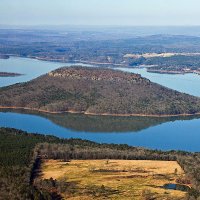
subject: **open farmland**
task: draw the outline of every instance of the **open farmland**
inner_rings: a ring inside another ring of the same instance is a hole
[[[176,179],[184,177],[184,172],[176,161],[159,161],[121,160],[73,160],[69,162],[65,162],[53,160],[49,160],[42,163],[42,179],[48,179],[52,178],[62,182],[68,182],[68,188],[61,195],[66,199],[116,199],[132,199],[136,200],[147,199],[169,199],[171,200],[184,198],[186,192],[171,190],[167,190],[162,188],[163,185],[169,183],[176,183]]]

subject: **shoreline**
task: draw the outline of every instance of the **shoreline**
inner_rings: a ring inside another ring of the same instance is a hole
[[[116,67],[116,66],[121,67],[126,66],[124,67],[128,67],[130,66],[119,63],[109,63],[99,62],[83,60],[71,60],[71,61],[60,59],[50,59],[41,57],[33,56],[23,56],[11,54],[8,54],[9,58],[12,57],[22,58],[33,59],[40,61],[52,62],[53,63],[55,62],[63,64],[77,64],[92,65],[101,66],[106,65]]]
[[[200,75],[200,72],[196,70],[182,71],[164,70],[157,69],[159,70],[157,70],[151,69],[151,66],[144,66],[140,67],[136,66],[130,66],[125,64],[117,63],[106,63],[91,61],[76,60],[72,60],[71,62],[65,60],[59,59],[48,59],[40,57],[30,56],[23,56],[11,54],[7,54],[5,55],[10,57],[6,59],[8,59],[12,57],[25,58],[30,59],[34,59],[39,61],[43,61],[55,63],[56,62],[62,64],[73,64],[71,63],[77,64],[92,65],[97,67],[101,66],[105,66],[106,65],[109,67],[115,68],[119,67],[126,68],[132,68],[132,69],[136,68],[138,69],[145,68],[148,73],[163,74],[176,75],[180,75],[193,74]]]
[[[76,114],[82,114],[90,116],[105,116],[122,117],[154,117],[158,118],[171,117],[179,117],[200,116],[200,112],[193,114],[186,114],[188,113],[182,114],[178,114],[170,115],[164,114],[160,115],[156,114],[119,114],[103,113],[99,114],[97,113],[85,112],[87,111],[80,112],[72,110],[64,111],[49,111],[41,109],[30,108],[28,107],[24,107],[0,106],[0,109],[10,109],[17,110],[21,109],[24,110],[35,111],[44,113],[55,114],[61,114],[65,113]]]
[[[195,74],[200,75],[200,72],[198,72],[195,70],[191,71],[193,70],[187,71],[180,71],[166,70],[155,70],[147,68],[146,69],[148,70],[145,70],[149,73],[161,74],[176,75],[182,75],[191,74]]]

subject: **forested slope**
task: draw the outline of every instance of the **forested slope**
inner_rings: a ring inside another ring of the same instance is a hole
[[[91,68],[77,66],[77,67],[62,68],[58,69],[29,82],[6,87],[0,89],[0,107],[23,107],[38,110],[52,112],[65,112],[69,111],[87,114],[94,114],[101,115],[105,114],[110,115],[175,115],[196,114],[200,112],[200,98],[195,97],[172,90],[151,82],[137,74],[132,74],[109,69]]]

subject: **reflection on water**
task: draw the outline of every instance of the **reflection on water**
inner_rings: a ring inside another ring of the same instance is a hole
[[[197,118],[197,116],[183,117],[169,117],[165,118],[147,117],[123,117],[101,116],[90,116],[82,114],[55,114],[55,115],[44,113],[37,113],[37,115],[44,117],[50,120],[56,124],[63,127],[72,129],[77,131],[92,132],[125,132],[137,132],[147,128],[161,124],[167,122],[179,120],[191,120]]]
[[[54,135],[63,138],[79,138],[94,141],[100,143],[104,143],[127,144],[133,146],[139,146],[154,149],[169,150],[173,150],[200,151],[200,147],[199,143],[200,137],[200,118],[190,117],[157,118],[143,117],[127,117],[89,116],[74,114],[48,114],[32,112],[9,111],[5,112],[6,111],[0,112],[0,127],[8,127],[20,129],[32,133],[37,133]]]
[[[138,132],[148,128],[151,127],[159,125],[163,123],[176,121],[177,120],[189,120],[196,119],[199,117],[197,116],[191,116],[183,117],[185,116],[177,117],[127,117],[105,116],[96,116],[80,114],[72,114],[68,113],[58,114],[52,114],[33,111],[19,110],[6,109],[2,110],[0,108],[0,111],[7,112],[11,111],[12,112],[26,114],[31,114],[39,116],[47,119],[58,125],[68,129],[71,129],[75,131],[86,132],[108,133],[127,132]]]

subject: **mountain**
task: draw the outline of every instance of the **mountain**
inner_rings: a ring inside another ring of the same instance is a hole
[[[110,69],[75,66],[77,67],[66,67],[58,69],[37,78],[31,81],[1,88],[0,91],[0,107],[17,107],[42,111],[47,112],[74,112],[87,114],[106,115],[160,115],[184,115],[191,114],[191,115],[200,113],[200,98],[181,93],[153,83],[137,74],[128,73]]]

